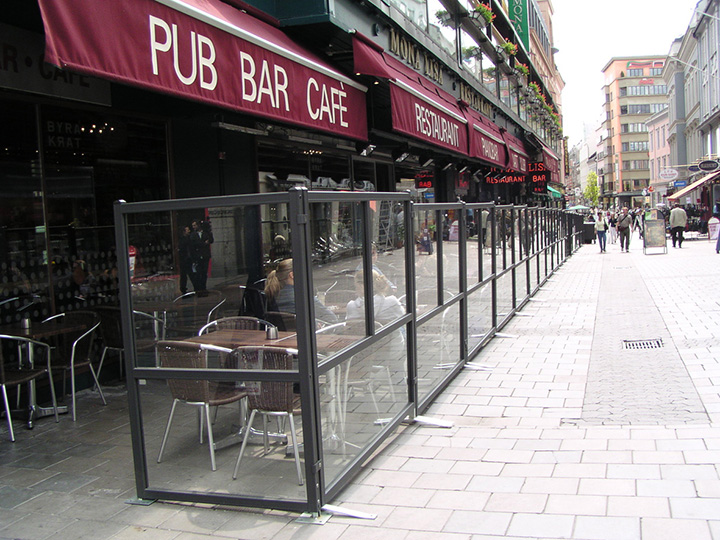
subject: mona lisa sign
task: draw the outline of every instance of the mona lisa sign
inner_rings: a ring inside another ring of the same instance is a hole
[[[510,20],[526,50],[530,50],[529,37],[528,6],[528,0],[508,0],[508,13]]]

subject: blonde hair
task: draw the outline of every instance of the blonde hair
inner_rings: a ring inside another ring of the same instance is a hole
[[[264,291],[268,298],[271,299],[275,298],[288,281],[293,270],[293,259],[285,259],[278,263],[277,268],[268,274]]]
[[[387,278],[381,273],[376,270],[372,270],[373,282],[373,290],[374,294],[382,294],[384,297],[390,290],[390,284]],[[356,285],[362,285],[363,279],[363,271],[361,270],[355,273],[355,281]]]

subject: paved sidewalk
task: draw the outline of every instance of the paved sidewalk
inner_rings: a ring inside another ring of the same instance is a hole
[[[720,257],[708,241],[689,241],[663,255],[644,255],[636,237],[629,254],[620,253],[618,245],[609,245],[605,255],[589,244],[571,258],[524,309],[502,332],[518,337],[494,338],[474,362],[488,369],[463,371],[426,414],[455,422],[451,430],[414,425],[404,428],[333,503],[379,515],[374,521],[333,516],[325,526],[296,524],[292,514],[159,503],[143,508],[123,504],[133,489],[120,481],[119,465],[127,466],[129,443],[126,424],[111,425],[113,438],[93,440],[105,450],[75,464],[75,474],[60,479],[52,475],[66,462],[49,459],[45,467],[33,468],[22,457],[22,447],[0,443],[0,538],[142,538],[183,540],[217,538],[438,540],[541,539],[569,538],[591,540],[720,539],[720,289],[714,286]],[[648,350],[624,350],[623,340],[662,339],[662,348]],[[67,488],[78,476],[98,479],[79,487]]]

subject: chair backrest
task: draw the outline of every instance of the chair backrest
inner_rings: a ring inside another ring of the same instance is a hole
[[[297,328],[296,319],[296,315],[293,313],[278,311],[267,311],[265,314],[265,320],[266,320],[275,326],[281,331],[295,332]]]
[[[217,318],[217,314],[224,303],[225,299],[220,291],[214,290],[208,290],[201,293],[189,292],[174,299],[173,303],[179,305],[174,314],[175,324],[171,325],[179,334],[185,334],[196,335],[199,328]]]
[[[232,350],[195,343],[180,341],[160,341],[156,344],[160,368],[208,369],[208,351],[215,351],[224,354],[231,354]],[[214,381],[194,379],[167,379],[173,398],[191,402],[210,402],[218,392],[219,387],[225,383],[218,381]]]
[[[265,314],[267,310],[267,298],[263,290],[251,287],[239,286],[243,293],[239,310],[238,315],[243,316],[251,316],[266,320]]]
[[[257,409],[274,412],[284,412],[293,413],[293,382],[246,381],[245,386],[248,393],[249,405],[251,409]],[[293,366],[294,355],[295,351],[278,347],[241,347],[234,350],[232,354],[236,355],[239,369],[266,370],[291,370]]]
[[[119,307],[113,306],[99,306],[95,308],[95,312],[99,315],[101,324],[99,330],[104,346],[116,349],[122,349],[123,345],[121,319],[121,312]]]
[[[200,335],[217,330],[266,330],[267,328],[276,326],[269,322],[258,318],[245,316],[237,316],[235,317],[226,317],[212,321],[202,327],[198,333]]]
[[[327,305],[333,305],[340,306],[344,308],[347,304],[349,302],[356,299],[358,295],[355,290],[337,289],[333,289],[325,293],[324,304]]]
[[[14,367],[19,366],[21,362],[26,362],[19,356],[26,357],[25,350],[25,346],[32,347],[43,350],[45,356],[44,363],[36,353],[34,357],[34,368],[38,369],[47,362],[47,358],[50,354],[50,345],[28,338],[16,336],[0,334],[0,384],[6,384],[4,368],[6,363]]]
[[[136,349],[139,351],[146,351],[154,348],[157,341],[165,339],[166,333],[166,326],[164,320],[148,313],[136,310],[133,310],[133,324],[134,328]]]
[[[100,324],[100,318],[97,312],[81,310],[71,311],[50,317],[45,321],[56,320],[62,320],[67,324],[78,324],[79,328],[75,331],[68,332],[57,337],[55,344],[61,358],[68,362],[73,361],[76,365],[89,362],[90,354],[91,356],[96,331]]]

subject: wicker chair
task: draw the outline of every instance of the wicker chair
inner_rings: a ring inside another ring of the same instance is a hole
[[[86,311],[73,311],[50,317],[43,322],[62,319],[66,322],[76,322],[85,329],[60,336],[54,341],[56,353],[52,354],[51,366],[63,369],[63,395],[65,395],[66,383],[66,373],[70,372],[72,403],[72,417],[75,422],[77,418],[76,403],[76,368],[87,366],[98,389],[103,404],[107,405],[106,401],[91,359],[95,334],[100,325],[100,320],[96,312]]]
[[[265,454],[269,453],[267,416],[285,417],[289,419],[293,447],[298,480],[299,485],[303,485],[303,477],[300,463],[299,450],[293,415],[299,411],[295,406],[295,402],[292,382],[281,382],[257,381],[247,384],[249,407],[251,412],[239,454],[234,468],[233,479],[237,478],[239,467],[246,448],[255,416],[259,412],[263,417],[263,425]],[[240,369],[281,370],[292,370],[294,357],[298,354],[295,350],[275,347],[239,347],[234,352],[238,359]]]
[[[56,397],[52,380],[50,360],[51,351],[50,346],[44,343],[27,338],[5,335],[0,335],[0,351],[4,342],[9,343],[8,347],[17,349],[21,355],[23,350],[32,347],[45,351],[47,362],[45,367],[34,367],[38,364],[37,360],[33,361],[33,366],[20,369],[5,369],[4,360],[0,353],[0,383],[9,433],[11,442],[15,442],[11,413],[7,392],[7,387],[19,387],[23,384],[28,383],[29,415],[28,426],[32,427],[35,406],[33,402],[34,394],[31,386],[32,382],[43,375],[47,374],[50,380],[50,386],[53,406],[56,422],[59,422]]]
[[[266,330],[271,327],[276,327],[269,322],[258,318],[246,316],[236,316],[234,317],[227,317],[209,322],[199,330],[198,335],[200,335],[217,330]]]
[[[176,406],[180,402],[201,408],[205,415],[200,415],[199,438],[201,445],[203,441],[203,418],[207,424],[207,431],[212,470],[216,471],[215,448],[210,411],[210,407],[229,404],[240,401],[248,395],[247,391],[243,388],[237,388],[235,383],[204,380],[178,379],[169,379],[168,384],[173,397],[173,401],[158,457],[156,462],[161,463],[168,438]],[[232,350],[209,345],[178,341],[159,341],[157,347],[161,368],[179,368],[205,370],[209,368],[208,361],[210,351],[223,355],[231,354]]]

